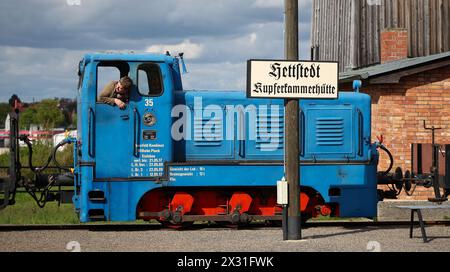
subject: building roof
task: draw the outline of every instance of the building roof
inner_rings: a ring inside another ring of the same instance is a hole
[[[350,82],[354,80],[369,80],[371,84],[386,83],[398,83],[401,77],[434,69],[449,65],[450,65],[450,51],[442,53],[423,57],[409,58],[376,65],[371,66],[359,69],[342,72],[339,75],[339,80],[341,83]]]

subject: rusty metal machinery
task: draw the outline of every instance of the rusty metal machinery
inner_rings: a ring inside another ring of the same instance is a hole
[[[424,129],[431,131],[432,136],[432,140],[431,144],[411,143],[411,169],[404,172],[399,166],[395,169],[394,173],[389,173],[394,163],[393,157],[389,150],[382,145],[382,139],[381,137],[380,149],[384,150],[389,155],[390,161],[390,166],[388,170],[383,172],[378,172],[377,179],[379,185],[386,185],[390,188],[387,191],[379,190],[379,199],[390,198],[397,198],[403,189],[408,196],[413,195],[417,186],[422,186],[426,188],[434,188],[434,197],[428,199],[431,202],[442,202],[447,201],[450,194],[450,155],[450,144],[440,145],[435,143],[435,131],[441,129],[433,126],[427,127],[424,120],[423,125]]]

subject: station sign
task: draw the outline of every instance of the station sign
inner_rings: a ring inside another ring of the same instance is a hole
[[[338,62],[299,61],[275,60],[248,60],[247,65],[247,97],[252,98],[269,98],[298,99],[302,98],[317,99],[337,99],[338,95]]]

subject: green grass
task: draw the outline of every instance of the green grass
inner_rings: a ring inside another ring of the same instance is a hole
[[[31,196],[25,192],[18,192],[16,196],[16,203],[0,211],[0,225],[10,224],[17,225],[41,225],[64,224],[81,224],[76,214],[72,203],[66,204],[61,204],[59,207],[57,202],[47,202],[44,208],[39,208]],[[95,222],[91,222],[88,224],[145,224],[156,223],[155,219],[148,222],[141,220],[128,222],[107,222],[103,221]]]
[[[59,207],[57,202],[48,202],[44,208],[39,208],[31,196],[22,190],[16,194],[16,203],[0,211],[0,224],[70,224],[79,223],[72,204],[62,204]],[[33,143],[33,166],[43,166],[46,162],[53,149],[52,145],[46,142],[37,141]],[[68,145],[65,149],[57,153],[57,159],[60,164],[64,166],[73,165],[73,145]],[[22,165],[28,166],[28,147],[20,147],[20,159]],[[0,166],[9,166],[9,153],[0,155]],[[34,180],[34,175],[30,169],[23,168],[22,175],[28,179]],[[6,169],[0,169],[0,177],[6,177],[8,174]],[[58,173],[57,169],[49,169],[42,172],[45,173]],[[54,166],[53,161],[49,166]]]
[[[58,207],[58,202],[48,202],[44,208],[39,208],[31,196],[23,192],[18,192],[16,196],[16,203],[0,211],[0,224],[19,224],[23,225],[36,224],[77,224],[79,221],[72,204],[62,204]]]

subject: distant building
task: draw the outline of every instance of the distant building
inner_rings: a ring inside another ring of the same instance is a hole
[[[9,140],[10,122],[10,118],[9,113],[6,117],[5,122],[5,126],[4,124],[5,129],[4,130],[0,130],[0,139],[2,142],[1,148],[2,147],[9,147]]]
[[[20,130],[19,133],[21,135],[28,135],[29,139],[33,141],[33,140],[37,140],[52,141],[54,135],[59,134],[66,130],[63,128],[55,128],[51,130],[42,130],[39,125],[35,124],[31,124],[29,130]],[[8,113],[5,122],[5,129],[0,131],[0,147],[9,147],[10,143],[9,139],[10,129],[10,117]],[[19,146],[26,146],[25,142],[19,141]]]
[[[10,129],[10,118],[9,114],[8,114],[5,120],[5,126],[4,124],[5,131],[9,131]]]
[[[450,144],[450,0],[313,0],[313,9],[311,35],[312,56],[315,60],[330,61],[339,61],[341,90],[352,90],[352,80],[358,79],[363,81],[362,91],[372,96],[372,141],[376,141],[376,136],[383,133],[386,146],[393,152],[395,163],[394,168],[401,167],[403,171],[412,169],[411,144],[416,143],[431,144],[431,133],[423,129],[423,120],[429,126],[442,127],[436,134],[436,144]],[[419,188],[412,198],[402,193],[402,199],[426,199],[434,195],[432,189]],[[386,169],[389,163],[387,156],[381,156],[380,169]]]
[[[65,139],[66,137],[66,132],[62,133],[60,133],[53,135],[53,146],[55,146]],[[77,130],[70,130],[72,131],[68,131],[68,135],[72,137],[77,137]],[[63,150],[66,147],[62,147]]]

